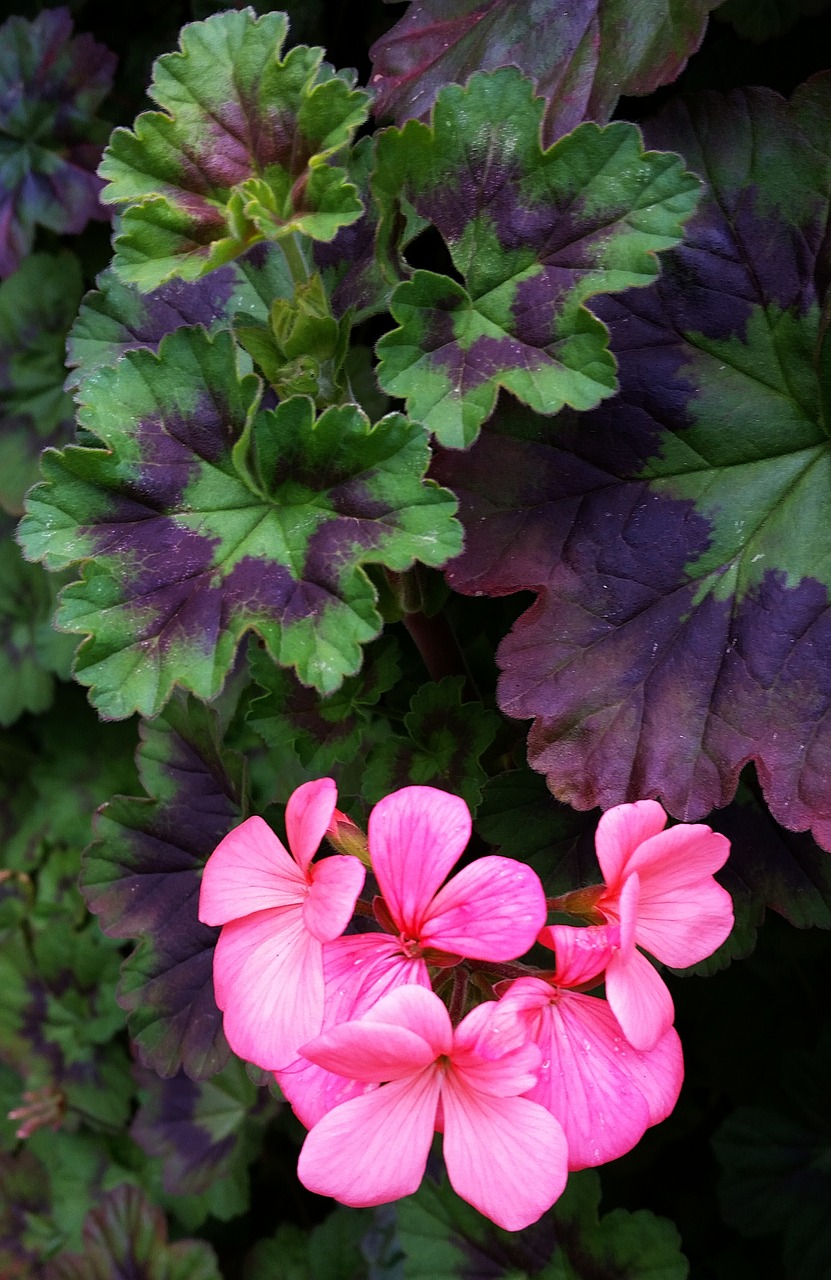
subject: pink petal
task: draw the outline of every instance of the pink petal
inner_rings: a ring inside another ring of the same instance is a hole
[[[248,819],[228,834],[209,857],[204,870],[200,889],[199,918],[204,924],[221,925],[261,910],[301,903],[307,890],[307,879],[277,837],[262,819],[256,816]]]
[[[622,952],[611,960],[606,972],[605,986],[608,1002],[630,1044],[638,1050],[651,1050],[673,1024],[674,1008],[670,993],[662,979],[650,962],[639,951],[634,950],[628,959]]]
[[[404,957],[397,939],[385,934],[373,933],[338,938],[324,947],[324,964],[326,995],[326,1028],[362,1016],[384,996],[399,987],[412,983],[431,990],[429,974],[423,959]]]
[[[520,1018],[505,1019],[502,1015],[501,1002],[489,1001],[473,1009],[456,1028],[450,1057],[456,1074],[467,1086],[478,1092],[497,1097],[517,1096],[528,1092],[537,1081],[541,1060],[540,1050],[530,1040],[527,1029]]]
[[[214,972],[218,1003],[221,996],[224,1013],[223,1028],[233,1052],[267,1070],[275,1070],[292,1062],[298,1055],[299,1046],[315,1037],[322,1027],[324,998],[322,944],[305,930],[300,910],[268,913],[225,925],[214,953]]]
[[[445,1078],[442,1098],[444,1129],[444,1155],[450,1182],[460,1196],[504,1229],[516,1231],[532,1224],[555,1202],[565,1187],[567,1175],[567,1147],[561,1126],[547,1110],[526,1098],[485,1096],[468,1087],[462,1078],[450,1071]]]
[[[368,836],[372,864],[383,896],[394,920],[403,933],[414,938],[419,936],[422,920],[435,894],[466,847],[471,834],[471,818],[466,804],[460,797],[429,787],[413,786],[404,788],[382,799],[373,809],[369,817]]]
[[[437,995],[419,986],[405,986],[385,996],[361,1019],[342,1023],[324,1032],[309,1044],[301,1046],[301,1055],[332,1072],[361,1081],[378,1083],[414,1074],[451,1050],[453,1035],[448,1011]]]
[[[601,816],[595,838],[595,844],[597,855],[606,885],[614,892],[624,875],[628,872],[630,859],[641,843],[664,829],[668,817],[659,803],[653,800],[643,800],[632,803],[615,806]]]
[[[286,829],[289,846],[299,866],[306,872],[326,833],[334,812],[337,798],[336,784],[332,778],[325,778],[303,784],[293,792],[287,804],[285,816]]]
[[[432,1139],[442,1078],[436,1068],[428,1067],[414,1076],[399,1080],[344,1103],[325,1115],[308,1134],[301,1150],[298,1165],[298,1177],[308,1189],[318,1194],[331,1196],[347,1205],[363,1207],[386,1203],[416,1192],[423,1176]]]
[[[537,939],[541,944],[554,950],[556,957],[555,983],[558,987],[567,988],[580,986],[600,977],[612,956],[620,947],[620,929],[615,925],[576,927],[565,925],[544,926]]]
[[[326,1114],[335,1107],[354,1097],[361,1096],[377,1087],[327,1071],[304,1058],[297,1058],[293,1063],[275,1073],[278,1084],[297,1117],[306,1128],[311,1128]]]
[[[514,860],[497,856],[486,856],[464,868],[439,891],[425,912],[419,935],[423,944],[473,959],[504,961],[515,959],[529,950],[545,922],[547,911],[544,891],[537,875],[529,866]]]
[[[723,865],[729,854],[729,843],[725,837],[702,825],[678,825],[645,842],[631,859],[630,870],[638,873],[641,888],[637,914],[636,937],[638,943],[665,963],[677,967],[685,967],[709,956],[723,943],[732,929],[734,917],[731,896],[711,876]]]
[[[365,869],[356,857],[336,855],[324,858],[311,868],[311,886],[303,906],[304,921],[308,930],[322,942],[329,942],[339,937],[350,922],[356,902],[365,881]]]
[[[605,999],[566,991],[555,997],[528,1024],[544,1057],[538,1084],[527,1095],[551,1111],[563,1126],[568,1144],[569,1168],[574,1170],[604,1163],[619,1157],[636,1145],[649,1125],[667,1116],[675,1104],[684,1074],[677,1035],[671,1028],[648,1055],[631,1048]]]
[[[403,957],[397,939],[381,934],[367,934],[340,938],[323,946],[325,995],[323,1031],[366,1014],[389,992],[409,983],[431,988],[428,972],[423,960]],[[352,1097],[361,1095],[371,1087],[362,1082],[328,1071],[304,1058],[299,1058],[278,1074],[278,1082],[301,1122],[310,1127],[335,1106]]]

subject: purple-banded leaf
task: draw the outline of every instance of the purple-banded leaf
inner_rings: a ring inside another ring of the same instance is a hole
[[[345,171],[330,161],[346,148],[367,113],[367,94],[354,89],[347,74],[337,75],[322,59],[322,49],[296,45],[280,58],[288,27],[285,13],[268,13],[257,19],[250,9],[222,13],[182,28],[179,51],[158,59],[149,93],[161,110],[139,115],[134,130],[115,130],[99,171],[108,182],[102,197],[121,211],[114,267],[120,278],[150,291],[175,275],[191,280],[237,256],[253,242],[302,232],[313,239],[332,240],[338,229],[360,218],[362,205]]]
[[[500,647],[499,706],[510,715],[533,718],[528,757],[558,797],[582,809],[657,796],[676,817],[694,821],[732,799],[742,766],[754,760],[773,818],[792,831],[811,828],[820,844],[831,847],[831,543],[827,515],[831,476],[826,338],[822,343],[829,246],[831,76],[823,75],[803,86],[789,105],[770,90],[748,90],[674,106],[650,126],[649,141],[676,147],[709,178],[710,192],[688,230],[688,243],[666,257],[664,274],[654,288],[604,300],[599,312],[610,327],[622,387],[618,398],[585,416],[563,414],[551,423],[509,407],[461,467],[450,453],[434,467],[435,477],[458,491],[468,535],[465,554],[450,573],[461,591],[499,595],[530,588],[540,596]]]
[[[0,518],[0,726],[12,725],[24,712],[41,713],[50,706],[53,698],[55,676],[68,680],[72,655],[71,639],[56,632],[50,623],[59,584],[37,565],[27,564],[9,535],[3,536],[5,521]]]
[[[362,796],[373,804],[392,791],[412,784],[437,786],[463,797],[471,811],[476,812],[486,775],[480,759],[496,738],[500,722],[499,717],[476,702],[462,702],[464,677],[458,676],[422,686],[413,696],[401,731],[386,737],[370,749],[364,772]]]
[[[566,403],[584,411],[615,392],[617,384],[606,328],[585,305],[590,297],[650,283],[658,273],[656,254],[681,240],[683,223],[696,206],[700,184],[677,155],[644,151],[639,130],[631,124],[585,124],[544,152],[539,144],[543,102],[515,68],[474,75],[465,89],[450,85],[438,96],[431,126],[413,121],[378,136],[374,192],[382,212],[379,234],[380,251],[386,254],[403,206],[412,208],[439,230],[465,283],[421,269],[395,289],[389,308],[400,326],[378,342],[379,382],[388,393],[406,398],[410,415],[423,421],[444,445],[460,449],[470,444],[494,406],[500,386],[539,412],[553,414]]]
[[[22,514],[24,493],[38,478],[38,461],[41,450],[48,445],[60,445],[71,439],[74,411],[71,399],[64,389],[66,373],[64,354],[67,333],[77,311],[83,289],[80,265],[75,257],[68,253],[57,256],[38,254],[27,257],[15,273],[0,285],[0,506],[13,515]]]
[[[175,279],[145,295],[132,286],[123,284],[109,269],[98,278],[98,289],[87,294],[67,340],[67,363],[74,367],[66,385],[77,388],[100,367],[113,365],[126,351],[141,348],[157,351],[163,337],[183,327],[199,325],[209,332],[230,327],[236,316],[243,316],[247,322],[265,324],[274,299],[291,297],[294,289],[281,251],[264,243],[256,245],[234,262],[192,282]]]
[[[95,111],[110,89],[115,68],[115,56],[88,35],[72,36],[72,21],[68,8],[41,11],[33,21],[15,15],[0,26],[0,278],[12,274],[31,249],[37,225],[59,233],[79,233],[92,217],[106,217],[98,203],[102,183],[94,173],[106,132],[94,119]]]
[[[149,798],[116,797],[101,810],[95,827],[99,839],[85,853],[80,884],[89,907],[109,937],[138,939],[138,945],[123,964],[118,1000],[128,1012],[128,1026],[144,1063],[168,1077],[183,1069],[193,1080],[213,1076],[226,1064],[229,1055],[213,994],[212,959],[218,931],[200,923],[197,914],[201,871],[210,853],[240,818],[241,761],[221,749],[213,713],[199,702],[175,699],[162,717],[143,725],[138,762],[141,780]]]
[[[473,72],[513,65],[533,79],[537,92],[546,100],[545,139],[551,142],[588,118],[603,123],[610,118],[620,95],[646,94],[676,78],[703,38],[709,13],[719,0],[647,0],[633,5],[629,0],[577,0],[565,6],[561,0],[541,0],[531,6],[521,0],[414,0],[402,18],[369,51],[374,63],[370,84],[377,94],[373,109],[379,118],[393,118],[398,125],[408,118],[425,118],[440,91],[449,82],[465,82]]]
[[[89,1214],[84,1225],[83,1251],[76,1253],[64,1252],[43,1267],[43,1280],[113,1280],[114,1275],[128,1276],[133,1280],[222,1280],[213,1249],[204,1241],[180,1240],[172,1244],[168,1243],[167,1225],[162,1211],[150,1203],[138,1187],[122,1185],[102,1196],[100,1202]]]
[[[453,496],[423,478],[430,457],[424,430],[395,414],[372,426],[356,405],[328,408],[316,421],[312,401],[298,396],[254,417],[258,394],[257,378],[236,376],[236,349],[228,332],[211,338],[199,328],[169,334],[156,354],[143,350],[128,352],[115,369],[101,368],[85,387],[90,397],[79,418],[107,448],[71,447],[43,455],[46,483],[33,490],[19,535],[26,554],[54,569],[83,559],[83,578],[63,590],[56,625],[89,636],[77,654],[75,676],[93,687],[92,700],[106,717],[158,713],[177,683],[208,699],[217,695],[246,631],[257,631],[274,661],[295,668],[301,681],[329,694],[361,664],[361,645],[376,636],[382,623],[363,564],[380,564],[400,572],[418,559],[436,567],[458,552],[461,540]]]
[[[243,1063],[233,1057],[221,1072],[208,1081],[192,1081],[182,1071],[170,1079],[161,1079],[154,1071],[140,1070],[141,1104],[130,1126],[130,1134],[146,1154],[160,1159],[162,1187],[167,1194],[173,1196],[200,1196],[240,1172],[247,1182],[246,1170],[257,1146],[256,1125],[249,1119],[258,1107],[262,1111],[262,1094],[250,1080]]]

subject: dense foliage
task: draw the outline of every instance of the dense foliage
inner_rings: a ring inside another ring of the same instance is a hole
[[[24,0],[0,28],[0,1274],[61,1280],[131,1275],[148,1280],[429,1280],[499,1276],[575,1280],[825,1280],[831,1272],[828,978],[831,967],[831,335],[831,18],[824,0],[539,0],[411,0],[405,10],[334,0],[216,11],[210,0],[48,9]],[[200,887],[207,858],[233,827],[255,814],[281,833],[296,788],[326,776],[359,829],[382,798],[414,783],[462,796],[474,819],[462,872],[490,857],[529,864],[551,901],[602,881],[593,845],[601,809],[654,798],[679,822],[706,822],[732,842],[718,880],[732,897],[736,925],[714,954],[680,973],[665,967],[687,1068],[678,1107],[619,1160],[570,1174],[566,1190],[534,1226],[506,1232],[452,1191],[436,1144],[421,1189],[390,1206],[350,1210],[305,1190],[295,1174],[304,1131],[270,1072],[231,1053],[213,986],[218,927],[200,922]]]

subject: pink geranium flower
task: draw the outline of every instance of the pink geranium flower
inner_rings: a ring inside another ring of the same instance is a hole
[[[198,915],[203,923],[223,926],[214,956],[214,986],[217,1003],[224,1012],[224,1029],[231,1048],[242,1057],[272,1071],[295,1060],[299,1046],[322,1030],[324,1005],[323,944],[337,938],[349,923],[366,874],[358,858],[338,855],[312,862],[331,820],[336,800],[336,786],[330,778],[304,784],[290,796],[285,817],[290,854],[264,821],[253,816],[229,833],[209,858],[203,874]]]
[[[326,948],[326,1028],[360,1017],[396,987],[413,984],[430,989],[429,962],[453,963],[456,957],[496,961],[512,960],[528,951],[546,918],[545,892],[535,872],[525,864],[499,856],[482,857],[444,883],[470,840],[471,816],[462,798],[431,787],[411,786],[386,796],[371,810],[368,827],[368,845],[373,868],[383,899],[376,912],[386,931],[342,937]],[[299,1059],[278,1076],[281,1087],[304,1124],[312,1125],[345,1093],[361,1091],[357,1081],[351,1085]]]
[[[713,953],[729,936],[734,920],[731,896],[712,877],[726,862],[730,847],[727,839],[703,824],[677,825],[665,831],[667,816],[658,802],[646,800],[614,807],[601,816],[596,835],[596,851],[606,885],[594,905],[606,920],[619,927],[619,945],[605,970],[606,996],[630,1044],[644,1051],[656,1045],[673,1023],[674,1009],[668,989],[650,962],[637,949],[638,945],[669,966],[681,968],[697,963]]]
[[[556,951],[557,961],[553,979],[521,978],[511,983],[499,1001],[499,1017],[518,1017],[527,1036],[540,1048],[542,1061],[539,1077],[526,1096],[546,1107],[562,1125],[568,1145],[568,1163],[571,1170],[602,1164],[621,1156],[637,1144],[647,1128],[667,1117],[675,1106],[683,1079],[683,1061],[680,1041],[673,1027],[665,1031],[651,1051],[639,1051],[630,1045],[606,1000],[573,990],[596,977],[616,952],[611,929],[553,926],[542,929],[539,940]]]
[[[521,1095],[534,1085],[540,1062],[539,1050],[517,1034],[518,1023],[497,1032],[491,1018],[497,1007],[493,1002],[475,1008],[454,1031],[446,1007],[433,992],[409,985],[384,997],[362,1019],[338,1025],[302,1048],[305,1056],[330,1071],[380,1087],[336,1106],[312,1128],[299,1155],[299,1179],[311,1190],[354,1206],[380,1205],[415,1192],[422,1180],[434,1131],[440,1126],[444,1134],[444,1156],[450,1181],[457,1193],[503,1228],[516,1231],[534,1223],[560,1195],[566,1183],[566,1144],[561,1127],[545,1108]]]

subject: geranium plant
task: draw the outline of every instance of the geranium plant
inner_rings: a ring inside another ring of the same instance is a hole
[[[181,2],[163,15],[24,10],[0,25],[0,636],[4,838],[0,884],[0,1186],[0,1270],[58,1280],[89,1275],[379,1278],[496,1275],[557,1277],[827,1277],[828,1109],[822,1086],[831,890],[831,451],[831,76],[821,60],[831,29],[823,2],[574,0],[411,0],[402,14],[339,0],[281,10]]]

